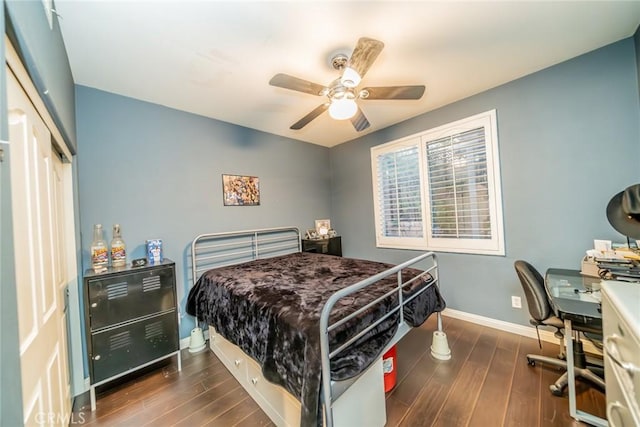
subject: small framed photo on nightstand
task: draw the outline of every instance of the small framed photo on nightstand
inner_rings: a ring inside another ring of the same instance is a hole
[[[315,226],[316,232],[320,238],[326,238],[331,228],[329,219],[323,219],[319,220],[315,220]]]

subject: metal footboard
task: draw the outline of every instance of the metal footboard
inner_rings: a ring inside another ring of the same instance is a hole
[[[362,336],[391,316],[399,312],[398,320],[399,326],[398,331],[392,340],[392,344],[396,342],[411,329],[406,323],[404,319],[403,307],[431,286],[439,286],[438,278],[437,259],[435,253],[428,252],[371,277],[354,284],[335,293],[329,298],[322,310],[320,321],[320,337],[322,364],[322,395],[325,417],[325,426],[333,427],[333,405],[338,397],[347,387],[336,387],[340,384],[331,380],[330,363],[333,358]],[[398,297],[398,305],[390,311],[386,313],[356,335],[335,349],[331,349],[329,345],[329,333],[337,327],[396,293]],[[397,276],[397,284],[396,288],[366,305],[363,306],[348,316],[331,323],[329,321],[331,311],[337,302],[341,299],[362,289],[372,285],[394,274]],[[414,266],[418,263],[427,260],[431,260],[430,267],[418,276],[406,281],[402,280],[402,270]],[[420,280],[429,273],[434,281],[406,299],[403,295],[403,290],[416,280]],[[441,312],[437,312],[438,319],[438,331],[442,332]]]

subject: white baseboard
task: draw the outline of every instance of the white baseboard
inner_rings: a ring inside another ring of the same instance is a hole
[[[441,313],[445,316],[454,318],[480,325],[531,338],[537,339],[536,329],[532,326],[526,326],[503,321],[447,308]],[[555,344],[559,344],[559,340],[555,336],[553,331],[547,330],[540,328],[540,340]],[[583,340],[583,347],[585,352],[598,354],[602,351],[598,349],[588,340]]]

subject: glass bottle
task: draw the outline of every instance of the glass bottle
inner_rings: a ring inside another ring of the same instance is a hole
[[[114,224],[113,229],[113,237],[111,241],[111,259],[113,267],[124,267],[126,264],[126,246],[124,241],[121,236],[120,224]]]
[[[107,268],[108,264],[108,249],[105,241],[103,237],[103,230],[101,224],[94,225],[93,240],[91,246],[91,259],[92,267],[96,273]]]

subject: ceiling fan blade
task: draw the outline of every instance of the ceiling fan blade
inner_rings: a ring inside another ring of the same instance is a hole
[[[399,86],[377,87],[371,87],[363,88],[361,92],[361,98],[371,100],[395,99],[406,100],[416,100],[421,98],[425,91],[425,86],[421,85],[416,85],[414,86]]]
[[[305,80],[296,77],[281,73],[274,76],[269,82],[270,85],[314,95],[322,95],[324,90],[327,89],[324,86]]]
[[[310,122],[321,114],[328,109],[330,103],[323,103],[317,107],[297,122],[292,125],[289,129],[296,130],[300,130]]]
[[[351,118],[351,122],[353,125],[356,131],[358,132],[362,131],[366,129],[371,125],[360,108],[358,108],[358,110],[356,114]]]
[[[349,60],[348,66],[356,71],[362,79],[363,77],[383,49],[385,43],[374,39],[364,37],[359,39],[357,44]]]

